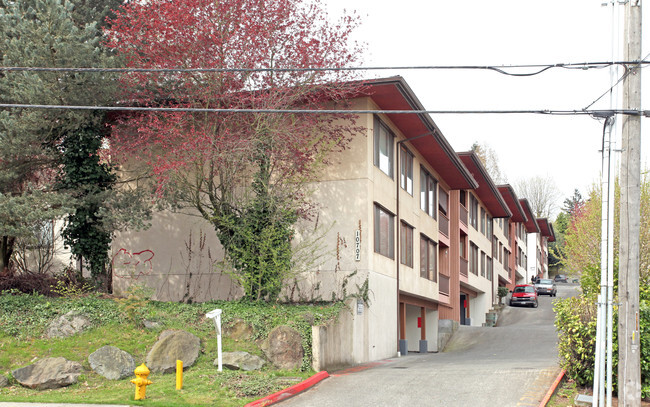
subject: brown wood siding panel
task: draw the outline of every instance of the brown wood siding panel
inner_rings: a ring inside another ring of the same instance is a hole
[[[460,241],[460,190],[452,190],[449,194],[449,236],[450,240],[449,251],[450,264],[449,295],[449,307],[445,306],[439,307],[439,319],[448,319],[460,321]]]

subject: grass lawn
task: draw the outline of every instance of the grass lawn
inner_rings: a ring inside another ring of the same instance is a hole
[[[239,406],[290,386],[314,374],[309,367],[311,362],[311,321],[317,324],[333,319],[342,309],[341,305],[303,306],[257,304],[234,302],[219,302],[196,304],[165,303],[142,300],[135,301],[139,307],[136,313],[126,305],[109,298],[90,296],[75,298],[48,298],[36,295],[1,293],[0,298],[0,373],[8,378],[10,385],[0,389],[0,401],[94,403],[158,406],[196,406],[200,405]],[[149,379],[154,383],[147,387],[146,400],[134,401],[135,386],[129,381],[136,376],[116,381],[108,380],[92,371],[88,362],[88,355],[103,346],[112,345],[132,354],[137,366],[144,362],[147,354],[164,329],[183,329],[201,338],[201,352],[195,364],[184,371],[183,390],[175,390],[175,374],[150,374]],[[284,324],[292,326],[303,334],[303,349],[308,350],[301,369],[292,371],[278,370],[268,365],[256,372],[228,371],[218,372],[213,363],[217,357],[217,341],[214,323],[204,317],[205,312],[221,307],[224,327],[235,318],[242,318],[254,328],[255,337],[248,340],[234,340],[223,336],[223,351],[242,350],[263,357],[258,343],[273,327]],[[34,390],[22,387],[11,376],[12,370],[29,365],[40,358],[60,356],[82,364],[83,371],[77,383],[65,388],[50,390]],[[71,310],[81,311],[91,319],[93,327],[80,334],[64,339],[46,339],[43,334],[50,320]],[[141,322],[145,319],[159,322],[161,326],[153,330],[145,329]]]

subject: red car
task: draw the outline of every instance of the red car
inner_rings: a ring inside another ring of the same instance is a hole
[[[525,284],[515,286],[514,290],[513,290],[509,304],[510,306],[519,305],[531,305],[535,308],[539,307],[538,306],[538,296],[537,291],[533,285]]]

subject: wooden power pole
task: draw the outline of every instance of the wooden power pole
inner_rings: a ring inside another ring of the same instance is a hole
[[[622,117],[622,148],[620,182],[621,186],[620,207],[620,230],[619,283],[618,290],[619,296],[618,348],[619,353],[618,374],[618,390],[619,406],[632,407],[640,406],[641,397],[639,308],[639,243],[640,221],[640,176],[641,102],[641,64],[629,64],[627,75],[623,83],[623,110],[639,111],[639,115],[627,114]],[[642,15],[641,0],[627,0],[625,7],[624,61],[642,61],[641,51]]]

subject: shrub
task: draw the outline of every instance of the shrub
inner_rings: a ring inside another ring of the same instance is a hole
[[[595,349],[597,308],[595,298],[579,296],[559,300],[554,303],[554,310],[556,314],[555,326],[558,331],[559,340],[558,349],[561,367],[565,369],[567,377],[574,380],[580,385],[587,385],[593,382],[594,357]]]
[[[554,307],[556,314],[555,324],[559,334],[559,343],[558,348],[562,366],[566,371],[567,376],[575,381],[580,385],[590,385],[593,381],[596,328],[596,316],[597,310],[596,301],[593,296],[579,296],[556,301]],[[650,289],[641,286],[640,315],[639,313],[641,358],[640,362],[641,373],[642,398],[650,398]],[[615,306],[614,310],[613,353],[613,383],[615,389],[617,384],[618,344],[617,339],[618,311]]]

